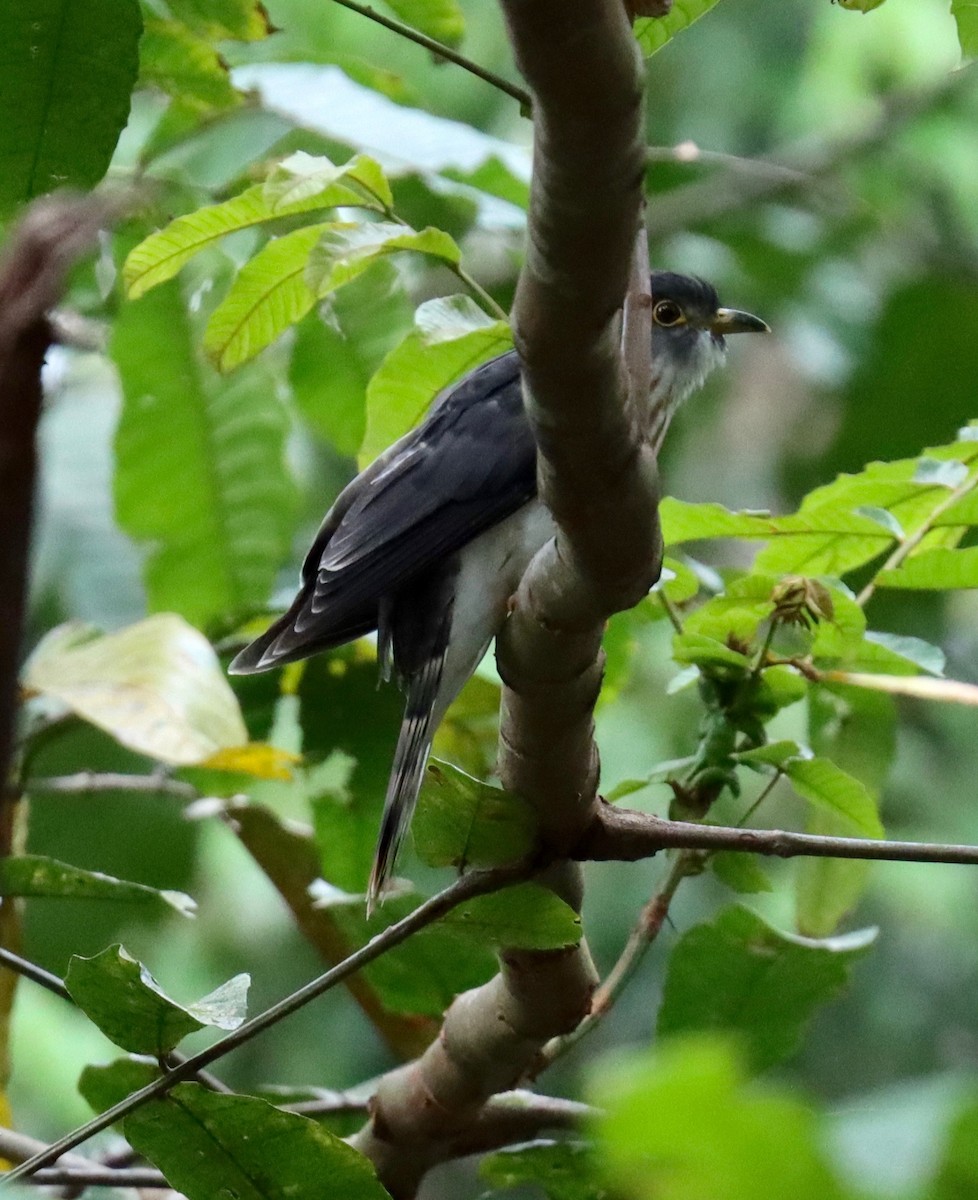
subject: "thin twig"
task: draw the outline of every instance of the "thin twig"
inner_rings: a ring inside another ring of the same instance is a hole
[[[30,778],[23,783],[23,790],[29,794],[58,794],[81,795],[95,792],[122,791],[167,795],[190,801],[198,798],[199,791],[189,783],[158,774],[141,775],[120,773],[84,771],[68,775]]]
[[[73,1168],[49,1168],[38,1171],[32,1181],[39,1186],[65,1186],[78,1189],[89,1187],[132,1188],[141,1189],[170,1189],[171,1185],[160,1172],[152,1168],[142,1167],[118,1169],[96,1165],[89,1169]]]
[[[378,12],[367,5],[358,3],[354,0],[334,0],[334,2],[371,20],[428,50],[435,55],[463,69],[518,101],[522,114],[529,115],[532,105],[532,99],[529,93],[492,72],[440,42],[401,22]]]
[[[643,907],[619,957],[594,996],[589,1015],[570,1033],[551,1039],[541,1053],[541,1063],[536,1073],[547,1068],[558,1058],[569,1052],[603,1020],[614,1004],[623,989],[632,978],[663,927],[672,900],[681,883],[701,856],[697,852],[686,850],[677,856],[662,887]]]
[[[978,846],[968,845],[836,837],[777,830],[747,829],[669,820],[656,816],[605,804],[571,853],[578,861],[639,861],[666,849],[723,850],[785,858],[808,857],[978,865]]]
[[[192,1078],[200,1070],[247,1042],[331,989],[355,972],[466,901],[529,878],[537,869],[528,863],[509,867],[469,873],[372,938],[368,943],[335,966],[212,1045],[110,1108],[1,1177],[0,1190],[15,1180],[32,1176],[41,1168],[54,1164],[62,1154],[76,1147],[149,1101],[163,1096],[177,1084]]]

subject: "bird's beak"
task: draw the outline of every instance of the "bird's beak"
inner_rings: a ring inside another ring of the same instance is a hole
[[[709,328],[711,333],[718,335],[753,332],[766,333],[771,331],[769,327],[762,319],[743,311],[725,308],[719,308],[714,315]]]

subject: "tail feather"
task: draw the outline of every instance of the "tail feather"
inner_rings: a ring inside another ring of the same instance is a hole
[[[398,852],[411,822],[431,748],[434,731],[434,709],[442,674],[444,655],[443,651],[428,659],[406,682],[406,704],[387,790],[376,850],[367,893],[367,912],[369,916],[380,901],[392,874]]]

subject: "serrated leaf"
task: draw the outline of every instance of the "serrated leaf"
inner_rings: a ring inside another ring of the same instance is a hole
[[[154,86],[197,112],[227,109],[240,105],[242,97],[231,84],[228,68],[209,41],[195,33],[179,22],[149,16],[146,21],[142,40],[140,44],[141,82],[145,85]]]
[[[75,1002],[108,1038],[127,1051],[159,1057],[168,1053],[186,1036],[208,1026],[230,1031],[241,1024],[245,1016],[245,999],[250,980],[248,975],[238,976],[195,1005],[182,1006],[167,996],[146,968],[128,954],[122,946],[115,945],[90,958],[72,956],[64,982]]]
[[[581,936],[581,923],[579,915],[554,893],[538,885],[526,883],[507,888],[499,892],[476,898],[451,911],[444,919],[444,925],[455,932],[489,945],[537,950],[558,949],[579,943]]]
[[[439,393],[465,373],[487,360],[510,350],[512,346],[511,334],[507,323],[492,320],[467,297],[453,296],[429,301],[420,306],[415,316],[415,329],[385,357],[367,387],[367,427],[359,458],[361,465],[370,462],[383,450],[419,422]]]
[[[157,760],[177,765],[200,763],[222,749],[240,746],[248,736],[237,702],[211,646],[200,633],[174,614],[159,614],[115,633],[95,637],[79,645],[66,644],[63,633],[43,640],[25,666],[23,684],[28,689],[56,699],[78,715],[110,733],[123,745]]]
[[[119,137],[128,120],[131,94],[138,73],[138,46],[142,27],[139,0],[37,0],[28,4],[7,0],[2,11],[3,38],[0,44],[0,106],[6,115],[0,126],[0,212],[6,214],[25,201],[61,187],[91,188],[106,172]]]
[[[63,898],[125,902],[150,902],[164,905],[188,917],[195,916],[197,905],[191,897],[181,892],[159,889],[135,882],[121,880],[109,875],[87,870],[46,857],[35,855],[22,855],[4,858],[0,863],[0,896]]]
[[[431,37],[449,46],[456,46],[461,42],[465,29],[464,15],[456,0],[387,0],[387,4],[403,21]]]
[[[598,1127],[602,1172],[614,1194],[670,1200],[843,1200],[850,1195],[830,1169],[812,1107],[797,1097],[747,1079],[745,1068],[729,1042],[714,1035],[680,1037],[645,1053],[632,1053],[613,1064],[603,1063],[590,1089],[595,1103],[605,1110]],[[701,1117],[710,1113],[709,1136],[704,1136]]]
[[[811,803],[829,812],[848,827],[852,836],[879,838],[884,836],[876,802],[864,784],[826,758],[789,758],[780,765],[798,793]]]
[[[152,288],[172,278],[189,260],[227,235],[287,216],[297,215],[325,208],[362,203],[362,199],[355,191],[341,183],[335,183],[327,190],[319,191],[289,204],[267,197],[265,185],[256,185],[222,203],[205,207],[175,219],[162,229],[148,236],[130,252],[123,267],[123,278],[130,299],[137,299]]]
[[[880,571],[874,582],[880,587],[920,590],[952,590],[978,588],[978,546],[964,549],[939,548],[920,551],[898,568]]]
[[[484,1157],[479,1166],[479,1175],[495,1189],[510,1189],[535,1185],[550,1200],[599,1200],[608,1194],[598,1173],[593,1147],[587,1144],[567,1141],[539,1142],[505,1149]]]
[[[674,0],[671,11],[665,17],[649,18],[642,18],[634,22],[634,32],[640,47],[646,56],[650,56],[660,50],[674,37],[708,12],[716,4],[718,0]]]
[[[517,861],[531,851],[537,824],[532,808],[518,797],[477,780],[449,763],[435,759],[429,765],[423,781],[417,811],[412,823],[412,830],[417,850],[424,861],[433,866],[494,866]]]
[[[226,373],[252,358],[305,316],[316,304],[316,297],[306,283],[305,276],[310,254],[328,224],[309,226],[271,240],[239,270],[228,293],[211,315],[205,332],[204,348],[221,372]]]
[[[190,1200],[208,1200],[232,1195],[238,1200],[322,1200],[327,1194],[349,1200],[390,1200],[368,1160],[313,1120],[284,1111],[258,1098],[214,1093],[195,1084],[179,1084],[164,1098],[147,1103],[125,1118],[124,1135],[136,1151],[160,1168],[171,1185]]]
[[[177,286],[172,283],[121,309],[112,341],[112,353],[120,371],[125,403],[116,436],[115,502],[118,521],[129,535],[152,545],[143,573],[151,608],[175,610],[196,624],[230,623],[263,606],[291,542],[296,490],[284,460],[289,418],[272,375],[257,366],[237,373],[233,382],[225,382],[197,359],[195,338]]]
[[[461,256],[458,246],[448,234],[430,227],[418,232],[391,222],[334,223],[325,229],[310,256],[306,279],[310,288],[321,298],[354,279],[381,256],[407,251],[417,252],[451,264],[458,264]]]
[[[872,929],[820,941],[798,937],[772,927],[750,910],[737,905],[720,913],[713,921],[693,927],[683,934],[670,956],[657,1027],[659,1037],[683,1033],[718,1031],[737,1035],[746,1051],[751,1071],[760,1072],[785,1059],[797,1048],[807,1024],[819,1007],[835,997],[846,986],[853,963],[865,953],[877,934]]]

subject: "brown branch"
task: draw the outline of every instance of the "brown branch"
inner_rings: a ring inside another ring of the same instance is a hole
[[[978,846],[823,836],[776,830],[746,829],[667,820],[657,816],[604,804],[596,812],[591,824],[571,851],[572,857],[580,861],[639,861],[667,849],[722,850],[785,858],[808,857],[978,865]]]
[[[165,1190],[170,1190],[170,1185],[159,1171],[146,1167],[122,1168],[94,1165],[89,1168],[50,1168],[38,1171],[33,1181],[40,1186],[62,1186],[74,1189],[70,1194],[79,1196],[81,1188],[96,1187]]]
[[[514,310],[514,335],[523,360],[524,398],[539,450],[539,493],[557,520],[560,533],[534,560],[513,601],[511,618],[498,640],[497,657],[504,682],[499,769],[505,786],[535,804],[547,858],[562,855],[590,823],[596,802],[598,759],[593,740],[593,708],[601,681],[601,637],[606,616],[635,604],[659,574],[660,550],[654,461],[642,454],[626,401],[627,372],[622,363],[620,319],[641,212],[641,187],[644,165],[641,62],[620,0],[501,0],[519,65],[533,92],[535,143],[528,251]],[[440,1037],[418,1061],[384,1078],[369,1123],[352,1141],[373,1160],[383,1183],[397,1200],[413,1196],[425,1171],[475,1135],[489,1097],[521,1080],[548,1039],[576,1027],[588,1010],[597,976],[585,945],[551,953],[503,951],[499,976],[451,1005]],[[582,900],[579,867],[564,861],[551,868],[541,880],[577,908]],[[633,321],[625,342],[637,345]]]

